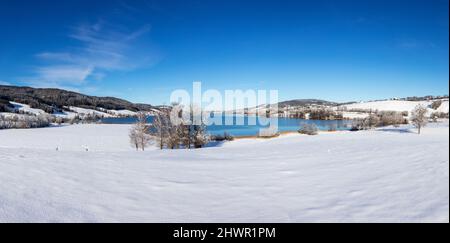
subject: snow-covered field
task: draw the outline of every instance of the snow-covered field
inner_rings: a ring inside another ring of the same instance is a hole
[[[0,130],[0,222],[449,222],[449,122],[438,124],[430,124],[420,136],[407,127],[395,128],[382,128],[375,131],[324,133],[317,136],[289,135],[270,140],[244,139],[226,143],[221,146],[195,150],[170,150],[160,151],[153,148],[143,152],[135,152],[128,143],[128,125],[79,125],[26,130]]]
[[[392,100],[385,100],[383,101],[361,102],[348,105],[344,105],[339,107],[340,109],[345,108],[349,111],[343,112],[343,116],[349,119],[364,118],[370,115],[368,113],[352,112],[352,110],[383,111],[387,111],[408,112],[410,116],[411,111],[417,106],[421,105],[428,108],[428,116],[435,112],[449,113],[449,100],[442,100],[442,104],[435,110],[431,108],[431,104],[436,100],[428,101],[414,101]]]

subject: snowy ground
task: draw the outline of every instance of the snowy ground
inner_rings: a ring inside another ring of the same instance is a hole
[[[371,110],[376,111],[374,110],[385,111],[396,111],[401,112],[405,111],[410,112],[418,105],[423,105],[421,106],[429,107],[434,101],[413,101],[391,100],[386,100],[384,101],[364,102],[351,104],[349,105],[343,105],[349,110],[356,109]],[[429,113],[437,111],[440,112],[449,113],[449,100],[442,100],[442,104],[437,110],[429,109]]]
[[[420,136],[405,128],[386,128],[375,131],[326,133],[315,136],[289,135],[269,140],[245,139],[227,143],[222,146],[196,150],[161,151],[154,149],[144,152],[135,152],[128,144],[128,125],[79,125],[27,130],[0,130],[0,222],[387,222],[449,222],[449,126],[448,122],[428,126]]]
[[[354,112],[350,111],[356,109],[356,110],[387,111],[408,112],[410,116],[412,110],[418,105],[421,105],[428,108],[428,116],[435,112],[449,113],[449,103],[448,99],[442,99],[442,104],[435,110],[431,108],[431,104],[437,100],[427,101],[412,101],[394,100],[390,100],[367,102],[363,102],[340,106],[339,108],[345,108],[349,111],[343,112],[343,116],[349,119],[362,118],[369,117],[368,113]]]

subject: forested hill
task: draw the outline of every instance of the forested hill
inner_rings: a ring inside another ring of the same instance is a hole
[[[322,100],[314,99],[296,99],[298,100],[294,100],[286,101],[278,103],[278,105],[281,109],[282,108],[289,106],[293,106],[302,107],[314,105],[333,106],[335,106],[339,104],[339,103]]]
[[[0,85],[0,111],[9,105],[9,101],[12,101],[29,105],[33,108],[41,109],[49,113],[52,113],[56,111],[63,110],[63,106],[72,106],[90,109],[97,109],[101,108],[109,110],[119,110],[142,111],[149,111],[155,107],[145,104],[135,104],[125,100],[112,97],[100,97],[84,95],[79,93],[58,89],[43,89],[27,87],[7,86]]]

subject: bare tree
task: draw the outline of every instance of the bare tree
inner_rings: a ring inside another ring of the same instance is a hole
[[[431,108],[435,110],[437,110],[442,104],[443,103],[442,100],[436,100],[438,101],[434,101],[431,105]]]
[[[157,146],[162,150],[167,143],[168,143],[170,130],[170,111],[166,110],[161,110],[154,115],[152,124],[150,129],[150,133],[152,138],[156,143]]]
[[[380,122],[380,118],[375,114],[371,114],[367,117],[366,122],[366,126],[370,128],[371,129],[372,129],[378,126]]]
[[[137,130],[133,128],[130,129],[129,136],[131,145],[133,145],[136,149],[137,152],[139,149],[139,142]]]
[[[180,132],[179,134],[181,124],[177,124],[177,125],[171,122],[170,122],[167,127],[168,130],[166,142],[168,148],[172,149],[176,149],[180,148],[182,137],[180,137]]]
[[[130,131],[129,135],[131,144],[136,148],[136,150],[142,149],[142,151],[144,151],[150,140],[149,128],[147,125],[147,117],[145,113],[140,112],[137,116],[137,121],[130,130]]]
[[[418,128],[418,134],[421,134],[421,129],[426,126],[428,122],[428,118],[426,117],[427,109],[427,108],[421,105],[417,105],[413,111],[412,111],[410,119],[411,123],[417,128]]]
[[[189,149],[192,143],[193,144],[195,149],[196,148],[201,148],[209,142],[209,136],[207,133],[206,121],[206,117],[203,116],[203,111],[198,107],[192,104],[191,105],[190,110],[191,124],[188,129],[189,131],[189,139],[188,137],[189,143]]]
[[[318,130],[317,126],[313,123],[304,123],[306,124],[301,124],[301,128],[297,131],[301,134],[312,135],[316,135],[318,134]]]
[[[63,118],[59,117],[56,117],[55,119],[55,123],[59,125],[61,125],[63,122]]]
[[[193,128],[193,139],[194,147],[197,148],[201,148],[206,145],[209,141],[209,137],[206,131],[206,126],[203,122],[201,125],[194,125]]]

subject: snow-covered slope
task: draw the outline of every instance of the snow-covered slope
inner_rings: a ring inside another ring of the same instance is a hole
[[[240,140],[228,143],[222,146],[196,150],[157,150],[153,148],[145,152],[135,152],[128,143],[128,125],[79,125],[27,130],[0,130],[0,222],[206,222],[445,222],[449,222],[449,126],[447,122],[443,124],[430,124],[420,136],[406,127],[396,128],[385,128],[374,131],[328,133],[315,136],[290,135],[270,140]]]
[[[108,110],[107,113],[110,114],[114,115],[115,116],[136,116],[137,114],[137,113],[132,111],[126,110]]]
[[[21,111],[30,114],[35,115],[39,115],[46,114],[46,112],[40,109],[36,109],[32,108],[28,105],[15,102],[10,102],[14,107],[13,109],[17,111]]]
[[[67,112],[66,110],[65,112],[58,114],[54,114],[62,117],[66,117],[70,118],[78,114],[79,115],[83,116],[84,115],[95,115],[103,117],[111,117],[130,116],[134,116],[138,113],[132,111],[126,110],[108,110],[104,109],[101,111],[96,110],[77,107],[76,107],[70,106],[72,107],[66,107],[72,112]]]
[[[106,117],[110,117],[113,116],[105,112],[101,112],[96,110],[88,109],[77,107],[75,107],[71,106],[67,108],[71,111],[81,115],[96,115]]]
[[[447,100],[448,101],[443,101],[441,105],[437,110],[437,112],[449,113],[449,101]]]
[[[369,113],[357,112],[342,112],[343,117],[347,119],[358,119],[365,118],[369,116]]]
[[[54,115],[52,116],[58,117],[70,119],[76,117],[77,115],[77,113],[76,112],[64,111],[63,112],[59,112],[51,114]]]
[[[108,110],[100,111],[70,106],[72,107],[66,107],[67,111],[51,114],[57,117],[67,118],[69,119],[74,117],[77,115],[83,116],[86,115],[96,115],[104,117],[109,117],[132,116],[136,116],[137,113],[132,111],[126,110]],[[44,110],[32,108],[28,105],[15,102],[9,102],[14,106],[13,110],[24,112],[28,114],[34,115],[38,115],[47,114]],[[7,113],[2,113],[5,115]]]
[[[376,111],[374,110],[385,111],[396,111],[401,112],[405,111],[409,112],[413,110],[417,105],[422,105],[428,107],[433,102],[429,101],[411,101],[391,100],[388,100],[384,101],[364,102],[347,105],[344,106],[349,110],[356,109],[371,110]]]

